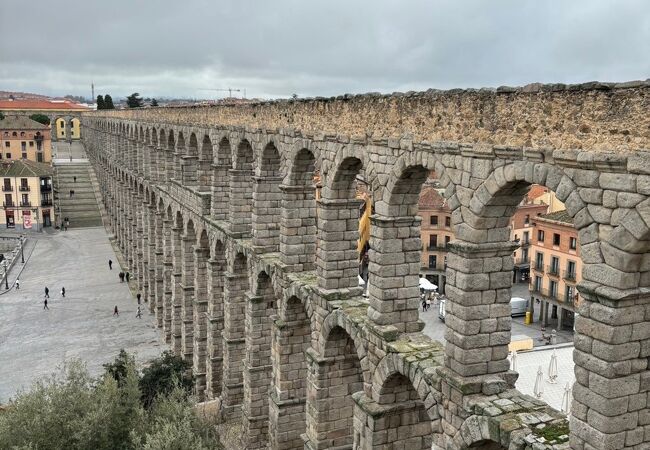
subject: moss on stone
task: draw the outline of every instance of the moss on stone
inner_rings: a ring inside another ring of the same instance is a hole
[[[534,434],[543,438],[550,442],[553,441],[566,441],[569,434],[569,424],[567,420],[560,420],[553,423],[542,428],[535,428],[533,431]]]

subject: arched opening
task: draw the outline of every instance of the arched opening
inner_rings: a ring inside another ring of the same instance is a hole
[[[230,170],[230,178],[229,221],[230,231],[239,237],[247,237],[251,236],[251,224],[253,197],[253,182],[252,178],[253,174],[254,156],[253,150],[249,142],[244,139],[238,144],[234,164],[234,169]]]
[[[246,256],[242,253],[237,253],[231,263],[225,278],[224,295],[224,356],[222,402],[224,414],[227,418],[239,417],[241,413],[241,405],[243,401],[243,388],[242,359],[245,352],[245,308],[249,289],[248,264]]]
[[[208,357],[206,380],[207,388],[207,397],[211,399],[221,395],[222,385],[223,349],[222,333],[224,329],[224,280],[226,273],[226,264],[225,247],[222,242],[217,241],[211,254],[211,258],[208,262],[208,278],[209,294],[208,317],[208,341],[207,345]]]
[[[155,308],[154,313],[158,329],[164,329],[164,301],[165,303],[163,285],[165,260],[164,251],[165,240],[164,231],[164,222],[166,218],[164,212],[164,202],[159,198],[157,203],[156,216],[153,222],[154,230],[154,246],[155,258],[153,288]]]
[[[212,197],[211,214],[216,220],[227,221],[229,218],[229,198],[230,191],[229,172],[232,168],[231,146],[227,138],[223,137],[219,142],[214,160],[214,164],[212,172]]]
[[[171,275],[172,279],[172,303],[173,307],[172,318],[172,348],[175,354],[179,356],[183,356],[182,336],[182,327],[183,317],[182,313],[183,307],[182,271],[183,257],[183,244],[182,237],[183,237],[184,223],[182,215],[179,210],[176,214],[171,232],[172,236],[172,271]]]
[[[349,289],[358,287],[359,254],[357,250],[359,236],[358,227],[359,210],[364,200],[357,199],[357,176],[362,174],[363,162],[353,155],[345,158],[333,170],[331,177],[323,187],[322,196],[318,203],[318,238],[316,260],[319,286],[324,289]]]
[[[173,178],[178,182],[182,182],[183,178],[183,158],[186,152],[186,146],[185,139],[183,133],[179,131],[177,134],[176,144],[176,148],[174,150],[174,174]]]
[[[174,315],[173,308],[173,294],[175,283],[173,272],[174,238],[173,234],[174,216],[170,205],[166,210],[162,224],[163,261],[162,273],[163,293],[163,332],[166,344],[172,343],[172,339],[173,319]]]
[[[212,178],[213,150],[213,146],[210,138],[208,134],[205,134],[203,138],[199,155],[198,178],[198,184],[200,192],[210,192],[212,184]]]
[[[193,310],[194,306],[195,285],[194,287],[196,269],[195,262],[195,246],[197,241],[195,228],[192,220],[189,220],[186,226],[184,235],[182,237],[182,274],[181,279],[182,301],[182,322],[181,326],[182,334],[182,357],[188,361],[193,361],[194,336],[194,314]]]
[[[280,312],[280,321],[276,320],[272,326],[272,345],[271,349],[272,365],[272,384],[269,396],[269,436],[271,448],[294,449],[298,450],[305,447],[301,437],[306,431],[306,414],[305,410],[308,369],[305,353],[311,346],[311,327],[308,315],[299,297],[292,296],[287,301],[284,310]]]
[[[262,272],[258,274],[254,296],[248,298],[246,303],[245,322],[246,350],[244,358],[244,399],[242,411],[243,413],[246,448],[265,448],[268,441],[268,421],[269,407],[268,403],[269,389],[271,382],[271,324],[276,315],[276,299],[271,279],[266,272]]]
[[[198,184],[198,145],[195,133],[191,133],[190,136],[187,148],[187,154],[181,156],[181,179],[180,179],[185,186],[196,187]]]
[[[342,327],[335,326],[330,332],[325,341],[323,357],[318,361],[313,361],[308,378],[307,409],[307,430],[306,435],[309,441],[308,445],[314,448],[348,448],[352,446],[353,442],[354,401],[352,395],[363,390],[363,372],[354,341]]]
[[[271,142],[264,147],[257,175],[254,179],[253,206],[252,216],[253,228],[253,244],[259,252],[277,252],[279,248],[279,230],[281,198],[280,185],[282,180],[280,155],[275,145]]]
[[[286,267],[297,272],[315,270],[317,218],[316,207],[316,187],[314,183],[315,157],[310,150],[303,148],[298,151],[292,163],[286,184],[279,185],[282,195],[279,244],[282,261]]]
[[[193,345],[193,374],[195,378],[195,394],[200,401],[205,400],[207,387],[206,381],[207,345],[209,322],[208,324],[209,311],[208,313],[209,303],[208,278],[209,269],[208,262],[210,258],[210,246],[207,233],[204,229],[199,238],[194,254],[194,290],[193,313],[194,340]]]

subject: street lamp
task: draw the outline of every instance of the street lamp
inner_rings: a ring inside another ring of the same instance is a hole
[[[8,284],[7,260],[6,259],[3,261],[4,265],[5,285],[5,289],[7,290],[9,289]]]
[[[22,235],[20,236],[21,248],[21,263],[24,264],[24,236]]]

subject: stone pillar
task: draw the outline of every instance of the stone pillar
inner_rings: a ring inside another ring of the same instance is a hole
[[[181,166],[181,177],[179,181],[185,186],[192,187],[196,187],[198,184],[198,156],[183,156],[180,158]]]
[[[316,217],[315,186],[295,186],[279,185],[282,195],[279,244],[281,256],[281,262],[286,266],[288,270],[298,272],[315,270],[316,242]]]
[[[182,227],[172,226],[172,233],[172,321],[171,325],[172,340],[171,345],[175,354],[179,356],[183,356],[182,348],[182,315],[183,301],[182,278],[182,243],[181,239]]]
[[[223,346],[222,335],[224,328],[224,283],[225,261],[223,255],[216,254],[213,258],[208,261],[208,285],[210,285],[208,311],[208,339],[207,343],[208,359],[206,370],[207,397],[211,399],[221,395],[222,381],[223,355]]]
[[[517,248],[517,244],[511,242],[475,244],[462,241],[453,241],[449,246],[447,277],[446,328],[445,365],[461,377],[478,376],[503,373],[509,371],[509,363],[507,359],[511,325],[510,290],[513,265],[512,253]]]
[[[246,304],[245,324],[246,348],[243,367],[244,395],[242,410],[246,449],[266,448],[268,437],[268,398],[271,379],[271,365],[270,356],[271,352],[269,316],[273,311],[273,297],[261,296],[255,296],[248,294]]]
[[[182,159],[184,155],[184,149],[177,149],[173,154],[173,162],[174,160],[173,169],[173,179],[180,183],[182,179],[182,168],[183,164]]]
[[[194,333],[194,318],[193,309],[194,295],[195,269],[194,265],[195,257],[195,237],[192,233],[191,235],[184,235],[182,239],[182,275],[181,279],[182,301],[182,305],[181,312],[182,316],[181,329],[181,339],[182,355],[185,360],[191,363],[193,359]]]
[[[563,316],[564,310],[562,307],[558,306],[557,311],[558,316],[557,319],[557,330],[558,332],[562,330],[563,320]]]
[[[650,437],[647,432],[650,425],[650,405],[647,400],[650,389],[650,372],[648,365],[650,354],[650,296],[645,292],[634,290],[625,291],[589,283],[581,283],[578,288],[584,300],[579,303],[576,327],[574,356],[576,381],[573,386],[573,401],[571,411],[571,448],[600,450],[650,448]]]
[[[211,214],[214,219],[219,220],[228,220],[229,208],[229,193],[230,189],[229,176],[230,165],[221,165],[216,164],[212,165],[213,170],[212,181],[212,195]]]
[[[358,254],[357,249],[359,208],[363,201],[356,199],[335,200],[319,199],[318,204],[318,245],[316,257],[316,261],[319,287],[326,290],[349,289],[360,292],[358,285]]]
[[[165,233],[163,225],[165,221],[162,212],[156,213],[155,234],[155,262],[156,260],[154,275],[154,291],[156,308],[155,312],[157,327],[164,330],[165,306],[164,273],[165,254],[164,253],[164,233]]]
[[[142,146],[143,156],[143,175],[145,179],[153,181],[152,172],[152,168],[154,147],[146,143]]]
[[[425,324],[419,320],[418,306],[420,302],[419,291],[420,252],[422,247],[420,236],[420,226],[421,218],[416,216],[391,218],[377,215],[372,215],[371,222],[369,276],[369,301],[368,316],[378,325],[394,325],[398,331],[407,332],[421,331]]]
[[[253,199],[252,222],[252,242],[256,252],[262,253],[279,252],[280,210],[282,194],[279,188],[282,177],[264,176],[255,176],[253,179]]]
[[[229,169],[230,180],[229,213],[228,217],[230,230],[234,237],[251,237],[252,200],[252,188],[251,184],[252,170],[239,170]]]
[[[194,254],[195,260],[194,292],[193,313],[194,332],[193,351],[193,374],[195,378],[195,392],[199,401],[204,401],[206,397],[206,362],[208,357],[207,350],[208,316],[208,267],[207,260],[209,256],[209,252],[207,248],[197,247]]]
[[[244,335],[245,327],[244,320],[245,294],[248,289],[248,273],[240,273],[234,274],[226,271],[224,290],[224,325],[223,340],[224,344],[223,361],[222,407],[226,417],[231,418],[240,417],[243,398],[242,362],[245,351],[245,339]]]

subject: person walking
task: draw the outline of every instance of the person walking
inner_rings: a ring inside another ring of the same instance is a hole
[[[119,314],[118,307],[116,304],[114,308],[113,316],[118,316],[119,318]]]
[[[140,318],[141,320],[142,316],[141,310],[140,306],[138,306],[136,316],[136,318]]]
[[[77,177],[75,176],[73,176],[73,182],[76,183],[76,181]]]
[[[16,289],[17,290],[21,289],[20,288],[20,282],[19,278],[17,278],[15,283]]]
[[[124,272],[120,271],[118,275],[121,283],[125,282],[124,281]]]
[[[48,303],[48,301],[46,297],[44,300],[44,308],[42,309],[47,310],[45,309],[49,310]]]
[[[62,287],[61,291],[61,295],[64,299],[65,297],[65,287]]]
[[[71,188],[69,191],[69,198],[72,198],[73,196],[73,192],[74,192]]]
[[[128,283],[130,280],[130,273],[127,271],[125,274],[126,282]]]
[[[108,262],[109,270],[112,270],[112,263],[113,263],[111,259],[109,259]]]
[[[45,298],[49,298],[49,290],[47,286],[46,286],[44,290],[45,294]]]
[[[137,296],[137,302],[139,306],[141,303],[141,293],[138,292],[136,298]]]

